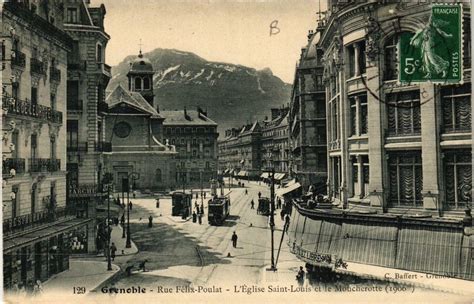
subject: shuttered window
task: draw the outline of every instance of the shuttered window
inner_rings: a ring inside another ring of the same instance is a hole
[[[389,135],[394,136],[415,135],[420,134],[421,130],[420,98],[419,90],[403,92],[387,94],[388,122],[388,129]]]
[[[421,191],[423,186],[422,177],[422,167],[421,152],[414,152],[410,153],[390,153],[389,156],[390,202],[391,207],[422,207],[423,203]]]
[[[442,89],[441,92],[442,99],[443,131],[447,133],[462,132],[471,132],[471,100],[470,102],[471,94],[470,83],[459,86],[450,86]]]
[[[472,161],[471,150],[454,150],[445,152],[444,160],[445,164],[446,197],[446,202],[445,209],[464,209],[471,200],[472,180]]]

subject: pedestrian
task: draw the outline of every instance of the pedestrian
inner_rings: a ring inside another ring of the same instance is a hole
[[[202,214],[198,214],[198,221],[201,226],[202,223]]]
[[[288,230],[290,222],[290,218],[289,214],[286,214],[285,217],[285,225],[284,229],[285,229],[287,233],[288,231]]]
[[[206,192],[204,192],[204,198],[206,198]]]
[[[252,198],[251,203],[251,209],[254,209],[254,201]]]
[[[134,199],[136,198],[136,190],[133,190],[132,194]]]
[[[280,213],[281,218],[282,222],[284,219],[285,213],[283,209],[282,209]]]
[[[296,278],[298,282],[299,285],[302,286],[304,285],[305,272],[302,266],[300,266],[300,270],[299,270],[297,275]]]
[[[123,213],[120,220],[121,225],[124,226],[125,222],[125,213]]]
[[[258,194],[259,200],[261,197],[261,192],[259,190]]]
[[[159,208],[160,206],[160,200],[158,197],[156,200],[156,208]]]
[[[196,208],[196,212],[197,214],[201,214],[200,211],[199,205],[197,205]]]
[[[139,270],[143,270],[144,273],[146,270],[146,265],[145,265],[148,260],[146,259],[144,260],[141,262],[140,262],[139,266]]]
[[[199,206],[197,200],[195,202],[195,208],[197,209]]]
[[[196,223],[197,219],[197,215],[195,211],[193,211],[192,218],[193,223]]]
[[[245,193],[247,196],[248,194],[248,190],[246,188]]]
[[[281,209],[281,199],[282,198],[278,197],[277,204],[277,208],[280,209]]]
[[[231,239],[232,241],[233,247],[236,248],[237,244],[238,236],[237,236],[235,231],[234,231]]]
[[[132,210],[133,205],[131,200],[129,203],[129,209]]]
[[[204,214],[204,208],[203,203],[201,203],[201,207],[200,208],[201,214]]]
[[[110,248],[111,256],[112,261],[114,261],[114,259],[116,255],[117,248],[114,242],[112,242],[112,244]]]
[[[151,228],[152,226],[152,224],[153,218],[151,214],[148,219],[149,220],[148,227]]]

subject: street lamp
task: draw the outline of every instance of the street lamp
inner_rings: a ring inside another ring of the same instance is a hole
[[[110,191],[113,187],[112,181],[110,176],[107,172],[104,176],[103,181],[103,187],[107,192],[107,226],[106,224],[107,230],[107,245],[106,243],[107,248],[106,253],[107,251],[107,270],[110,271],[112,270],[110,246],[111,235],[110,224]]]
[[[272,162],[271,173],[271,187],[270,208],[270,217],[271,239],[271,267],[266,269],[269,271],[276,271],[277,269],[275,264],[274,251],[274,234],[275,224],[274,220],[275,204],[275,194],[274,181],[275,169],[273,164]]]
[[[130,221],[130,205],[129,207],[130,201],[129,197],[130,187],[129,183],[130,177],[132,180],[132,185],[135,185],[135,181],[139,179],[139,173],[135,172],[130,172],[132,173],[128,174],[127,179],[122,179],[122,189],[124,189],[124,185],[127,193],[127,206],[126,204],[127,212],[127,227],[126,244],[125,248],[131,248],[131,240]]]

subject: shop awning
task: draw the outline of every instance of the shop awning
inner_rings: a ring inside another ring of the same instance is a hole
[[[238,176],[248,176],[248,175],[247,171],[243,170],[241,170],[238,174]]]
[[[269,178],[269,173],[267,172],[263,172],[265,173],[262,173],[260,177],[263,178]]]
[[[287,175],[284,173],[276,173],[275,176],[275,180],[281,180]]]
[[[281,188],[276,191],[276,195],[278,196],[282,196],[289,193],[294,191],[300,188],[301,186],[301,184],[297,182],[289,186],[282,188]]]

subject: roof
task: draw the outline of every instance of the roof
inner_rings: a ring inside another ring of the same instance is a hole
[[[124,103],[133,108],[151,115],[154,118],[163,118],[144,98],[140,93],[136,92],[131,92],[123,88],[121,84],[120,84],[107,96],[106,101],[110,109],[120,104]]]
[[[162,125],[198,125],[217,126],[217,123],[212,120],[206,116],[201,112],[194,110],[175,110],[171,111],[170,110],[166,111],[160,111],[160,113],[165,119]]]
[[[154,73],[153,66],[151,62],[148,58],[144,58],[142,53],[140,49],[140,51],[139,56],[132,61],[131,61],[130,65],[130,69],[128,73],[146,73],[146,74],[150,73]]]

